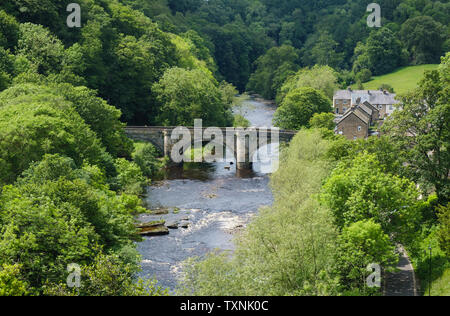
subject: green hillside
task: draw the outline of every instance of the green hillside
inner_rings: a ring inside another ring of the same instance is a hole
[[[403,93],[415,88],[420,80],[423,76],[424,71],[436,69],[438,65],[434,64],[425,64],[427,65],[412,66],[400,68],[393,72],[386,75],[378,76],[373,77],[373,80],[363,84],[364,89],[369,89],[374,90],[379,88],[383,84],[388,84],[393,87],[396,93]],[[356,85],[352,87],[356,89]]]

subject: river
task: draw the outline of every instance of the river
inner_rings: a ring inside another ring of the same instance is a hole
[[[214,250],[233,250],[233,234],[244,227],[257,212],[260,207],[272,204],[273,198],[269,185],[269,176],[261,172],[266,166],[255,162],[252,172],[236,173],[235,163],[231,160],[219,163],[207,164],[187,164],[183,167],[178,167],[168,170],[163,180],[156,181],[148,189],[146,203],[150,209],[170,209],[169,214],[163,215],[141,215],[139,220],[147,222],[163,219],[168,223],[179,221],[188,223],[188,227],[171,230],[169,235],[154,237],[145,237],[144,241],[139,243],[137,248],[142,256],[142,271],[140,276],[144,278],[156,278],[161,286],[174,290],[180,273],[181,263],[190,257],[197,256],[202,256]],[[273,115],[275,110],[275,106],[249,98],[236,110],[250,121],[251,125],[257,127],[271,127]],[[268,151],[263,148],[263,152]]]

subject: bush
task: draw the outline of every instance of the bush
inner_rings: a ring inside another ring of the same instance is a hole
[[[146,181],[140,167],[136,163],[128,161],[123,158],[118,158],[115,162],[118,174],[116,178],[116,183],[118,186],[118,190],[123,193],[139,195],[143,193],[143,189],[145,185]]]
[[[161,166],[161,162],[157,159],[158,155],[158,151],[155,146],[149,143],[134,143],[135,148],[133,154],[132,153],[133,160],[140,168],[143,175],[148,178],[152,177],[158,170]]]

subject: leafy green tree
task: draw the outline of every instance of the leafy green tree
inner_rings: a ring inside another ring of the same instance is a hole
[[[25,56],[32,64],[38,73],[46,75],[59,72],[62,70],[62,65],[64,57],[64,47],[61,41],[42,26],[29,23],[20,24],[20,35],[18,43],[18,54]]]
[[[138,195],[143,192],[143,188],[146,182],[140,167],[136,163],[128,161],[123,158],[118,158],[115,162],[117,169],[118,174],[116,178],[120,191],[129,194],[133,194]]]
[[[330,130],[334,130],[335,126],[334,119],[335,121],[335,115],[332,113],[315,113],[311,119],[310,118],[309,125],[313,128],[324,128]]]
[[[28,288],[27,283],[20,279],[20,265],[16,264],[14,265],[6,265],[0,266],[0,296],[24,296],[28,294],[27,288]]]
[[[18,175],[28,168],[31,163],[39,160],[47,153],[52,154],[59,153],[71,157],[79,167],[85,161],[93,164],[97,164],[110,175],[116,172],[110,155],[106,153],[96,135],[73,108],[71,104],[60,97],[46,93],[27,95],[3,99],[2,95],[9,93],[5,90],[0,96],[1,103],[0,108],[0,159],[3,163],[3,169],[6,173],[0,181],[4,183],[12,183]]]
[[[355,79],[357,82],[364,83],[370,81],[372,77],[372,73],[370,70],[366,69],[363,69],[355,75]]]
[[[159,156],[158,150],[152,144],[148,143],[134,143],[135,148],[132,155],[133,161],[139,166],[141,170],[143,175],[148,178],[152,177],[158,170],[161,165],[160,161],[156,158]]]
[[[434,63],[438,62],[440,57],[443,52],[443,48],[442,46],[446,38],[447,34],[444,28],[440,23],[435,21],[432,17],[426,16],[418,16],[409,19],[403,24],[400,33],[401,38],[410,52],[412,61],[415,64],[421,64]]]
[[[450,134],[450,104],[449,100],[450,72],[450,53],[443,57],[439,70],[427,72],[416,90],[401,97],[401,106],[384,125],[385,130],[398,145],[401,151],[405,153],[411,178],[431,187],[435,190],[441,203],[447,204],[450,190],[450,182],[448,176],[450,169],[449,144]]]
[[[330,99],[332,99],[335,91],[338,89],[337,80],[337,74],[331,67],[327,66],[319,66],[317,65],[311,68],[304,68],[299,70],[295,75],[290,77],[285,81],[278,94],[276,100],[278,104],[282,104],[281,103],[288,92],[296,88],[305,87],[310,87],[321,91]]]
[[[195,260],[188,263],[184,280],[178,293],[193,295],[337,295],[338,284],[332,273],[335,255],[336,231],[332,224],[332,216],[329,210],[320,205],[314,196],[320,189],[323,179],[327,177],[330,167],[325,157],[329,142],[321,138],[320,131],[304,131],[298,133],[283,156],[283,162],[278,170],[273,176],[272,184],[275,200],[273,207],[262,209],[237,242],[236,250],[231,258],[227,253],[210,255],[203,261]]]
[[[137,271],[136,266],[124,263],[118,255],[108,255],[101,253],[95,257],[93,264],[82,266],[80,280],[80,288],[69,289],[65,283],[54,283],[46,284],[44,294],[52,296],[168,296],[168,291],[156,285],[156,281],[151,280],[145,281],[141,279],[136,280],[135,275]]]
[[[280,128],[297,130],[303,127],[309,127],[309,121],[315,113],[331,112],[331,101],[327,98],[323,92],[307,87],[292,89],[286,96],[281,105],[274,114],[274,124]]]
[[[57,96],[63,97],[66,101],[70,103],[75,110],[89,127],[94,131],[108,151],[114,156],[131,157],[132,147],[132,142],[126,137],[123,129],[124,124],[120,122],[121,112],[102,99],[96,96],[96,92],[85,87],[75,87],[67,83],[55,84],[44,79],[39,85],[29,84],[17,84],[5,91],[0,96],[0,101],[7,103],[12,99],[20,97],[39,95],[46,93]]]
[[[337,269],[341,278],[341,283],[347,290],[358,290],[362,292],[366,290],[366,278],[371,272],[366,269],[368,265],[375,263],[384,269],[395,266],[398,260],[398,256],[395,252],[395,248],[391,243],[389,236],[385,234],[380,224],[376,223],[372,220],[365,220],[352,223],[344,228],[338,239],[338,244],[336,264]]]
[[[325,31],[310,37],[306,43],[305,42],[305,47],[302,51],[302,59],[303,63],[309,66],[320,65],[329,66],[333,68],[336,68],[342,64],[343,60],[343,54],[337,52],[338,50],[339,43],[335,41],[329,33]]]
[[[40,163],[34,163],[18,180],[15,185],[4,186],[0,196],[0,226],[0,264],[21,262],[21,275],[25,281],[29,283],[33,291],[42,293],[44,284],[48,282],[62,282],[66,276],[66,268],[68,263],[90,264],[102,248],[107,252],[119,253],[122,261],[136,264],[137,253],[132,242],[138,239],[131,214],[139,210],[140,206],[135,204],[129,196],[121,196],[109,190],[106,178],[98,167],[85,165],[79,170],[72,159],[58,155],[46,155]]]
[[[260,94],[267,99],[274,99],[285,80],[291,75],[293,75],[298,68],[297,64],[298,60],[298,51],[291,46],[285,45],[279,47],[274,47],[267,51],[265,55],[261,56],[256,62],[256,70],[250,78],[246,89]]]
[[[403,48],[400,41],[399,41],[394,33],[387,27],[384,27],[380,29],[372,32],[364,45],[359,45],[355,50],[356,59],[353,68],[354,73],[358,74],[364,69],[370,70],[373,75],[379,75],[391,72],[392,71],[403,64],[402,50]],[[360,78],[363,83],[367,76],[366,77]]]
[[[4,11],[0,9],[0,47],[7,49],[13,49],[17,44],[18,39],[19,35],[19,25],[14,17],[9,15]]]
[[[203,119],[203,126],[228,126],[232,124],[232,117],[230,109],[230,105],[224,102],[222,92],[210,78],[201,71],[197,70],[187,70],[179,68],[172,68],[167,71],[162,78],[153,88],[157,95],[157,99],[161,106],[158,121],[166,125],[173,126],[183,125],[184,126],[193,126],[195,119]]]
[[[341,161],[324,185],[322,193],[322,201],[333,211],[335,222],[338,227],[342,228],[358,221],[371,219],[380,224],[386,233],[395,233],[397,238],[407,238],[414,228],[416,224],[420,219],[416,206],[418,193],[414,183],[407,179],[385,173],[374,155],[363,153],[348,161]]]

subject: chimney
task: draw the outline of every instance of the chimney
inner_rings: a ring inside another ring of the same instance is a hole
[[[348,90],[349,91],[350,91],[351,93],[352,89],[349,85]]]
[[[371,94],[370,90],[367,90],[368,95],[372,95]]]

